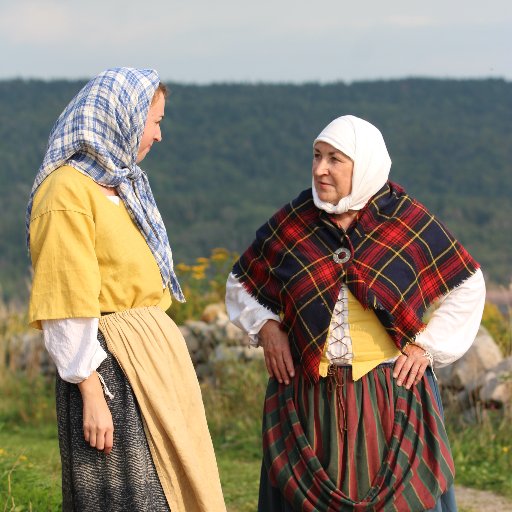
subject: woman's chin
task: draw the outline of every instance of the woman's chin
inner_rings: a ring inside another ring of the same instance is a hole
[[[317,190],[317,194],[320,200],[325,203],[329,203],[335,205],[339,202],[339,199],[336,199],[332,194],[326,193],[321,193],[323,192]]]

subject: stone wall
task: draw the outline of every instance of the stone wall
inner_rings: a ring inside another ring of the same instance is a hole
[[[512,357],[504,358],[499,348],[485,328],[481,326],[472,346],[464,356],[453,364],[443,368],[435,368],[445,403],[454,404],[470,416],[476,405],[487,407],[500,407],[509,406],[512,402]],[[224,304],[212,304],[206,308],[200,320],[187,322],[179,327],[185,339],[200,381],[206,379],[213,374],[213,364],[219,361],[231,361],[239,363],[264,356],[262,349],[250,347],[248,336],[230,322],[226,314]],[[9,340],[7,348],[8,364],[11,368],[50,375],[55,373],[54,366],[45,349],[40,332],[33,330],[16,336]]]

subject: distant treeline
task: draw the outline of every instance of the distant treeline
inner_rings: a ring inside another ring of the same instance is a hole
[[[290,85],[254,84],[222,84],[203,86],[170,84],[171,94],[162,128],[164,139],[143,163],[167,225],[176,261],[189,262],[218,246],[240,251],[250,242],[256,229],[277,208],[310,186],[311,145],[314,138],[329,121],[340,115],[350,113],[366,119],[381,128],[393,161],[391,177],[429,207],[469,249],[481,263],[488,278],[496,283],[508,284],[512,275],[510,224],[512,216],[512,83],[501,80],[450,80],[409,79],[374,82]],[[57,116],[83,83],[75,81],[0,81],[0,195],[1,213],[0,234],[0,281],[5,299],[26,297],[29,266],[25,248],[24,212],[33,178],[42,158],[50,129]]]

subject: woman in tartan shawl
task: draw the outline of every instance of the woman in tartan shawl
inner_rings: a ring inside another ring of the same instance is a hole
[[[255,240],[235,265],[227,283],[226,303],[231,320],[249,334],[253,344],[262,346],[269,375],[263,418],[263,457],[259,502],[259,512],[325,511],[456,511],[453,490],[454,466],[443,422],[442,406],[432,366],[449,364],[463,355],[473,341],[480,322],[486,289],[479,265],[428,210],[388,178],[391,162],[381,132],[368,122],[353,116],[343,116],[330,123],[313,142],[312,187],[282,208],[257,231]],[[423,323],[424,312],[435,302],[440,304],[427,323]]]
[[[171,296],[180,301],[185,300],[173,270],[172,254],[167,234],[145,173],[138,166],[154,144],[162,140],[161,126],[167,93],[156,72],[150,69],[112,68],[101,73],[86,84],[63,111],[52,130],[44,160],[36,176],[27,212],[27,228],[34,271],[29,312],[30,325],[43,330],[44,342],[57,367],[56,400],[62,471],[63,511],[95,512],[146,511],[200,512],[225,511],[218,472],[197,378],[181,332],[164,311],[171,305]]]

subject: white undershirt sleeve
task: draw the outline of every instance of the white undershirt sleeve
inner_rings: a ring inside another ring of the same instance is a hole
[[[432,315],[426,327],[415,339],[415,343],[431,353],[434,359],[434,365],[440,367],[445,366],[460,358],[472,345],[479,328],[485,301],[485,283],[482,272],[479,268],[473,275],[442,298],[439,306]],[[258,346],[258,332],[268,319],[280,321],[279,316],[273,313],[252,297],[234,275],[230,273],[226,287],[226,304],[228,316],[232,322],[247,333],[253,346]]]
[[[482,272],[479,268],[470,278],[444,296],[441,303],[432,315],[426,327],[416,338],[413,342],[431,353],[434,359],[434,365],[440,367],[448,365],[461,357],[472,345],[479,328],[485,302],[486,289]]]
[[[232,323],[247,333],[252,346],[258,346],[259,343],[258,334],[263,325],[270,319],[280,322],[280,317],[261,304],[248,293],[240,281],[230,272],[226,285],[226,305],[227,313]]]
[[[67,318],[66,319],[42,320],[44,342],[61,378],[69,383],[79,383],[86,379],[96,370],[107,355],[97,339],[99,318]]]

